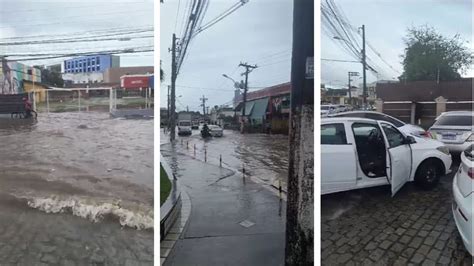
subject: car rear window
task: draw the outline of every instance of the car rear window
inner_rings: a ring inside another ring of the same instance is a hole
[[[466,115],[444,115],[446,116],[441,116],[435,123],[434,125],[441,126],[473,126],[474,124],[474,116]]]

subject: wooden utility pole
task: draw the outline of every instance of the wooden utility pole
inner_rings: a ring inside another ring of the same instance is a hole
[[[285,253],[285,265],[314,265],[314,259],[314,159],[314,38],[314,0],[293,0],[293,38],[291,80],[291,100],[289,146],[288,190],[287,199],[286,242]]]
[[[362,55],[363,73],[363,100],[364,108],[368,107],[367,106],[367,93],[366,74],[366,70],[367,66],[366,61],[365,34],[365,25],[362,25],[361,30],[362,28]]]
[[[242,120],[241,125],[241,133],[244,133],[245,122],[246,106],[247,97],[248,85],[248,75],[253,69],[257,68],[257,65],[253,65],[253,66],[246,63],[241,63],[238,65],[246,68],[245,72],[240,75],[245,75],[244,91],[243,96],[243,103],[241,119]]]
[[[171,93],[170,114],[170,140],[172,143],[175,139],[176,120],[175,111],[175,97],[176,81],[177,75],[176,54],[176,36],[177,35],[173,34],[172,41],[172,57],[171,78]]]
[[[170,87],[172,86],[168,85],[167,103],[167,126],[169,130],[170,127]]]

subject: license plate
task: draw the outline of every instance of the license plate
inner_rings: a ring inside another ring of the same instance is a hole
[[[454,134],[443,134],[442,136],[444,140],[456,140],[456,135]]]

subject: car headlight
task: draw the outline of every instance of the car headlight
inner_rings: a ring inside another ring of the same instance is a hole
[[[448,147],[444,146],[439,146],[441,147],[437,147],[436,149],[441,152],[447,155],[448,155],[450,154],[449,149]]]

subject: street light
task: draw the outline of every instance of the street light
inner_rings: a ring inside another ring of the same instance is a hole
[[[227,75],[226,74],[222,74],[222,76],[226,78],[231,80],[234,84],[234,87],[238,89],[241,89],[242,88],[241,84],[237,82],[233,79]]]

